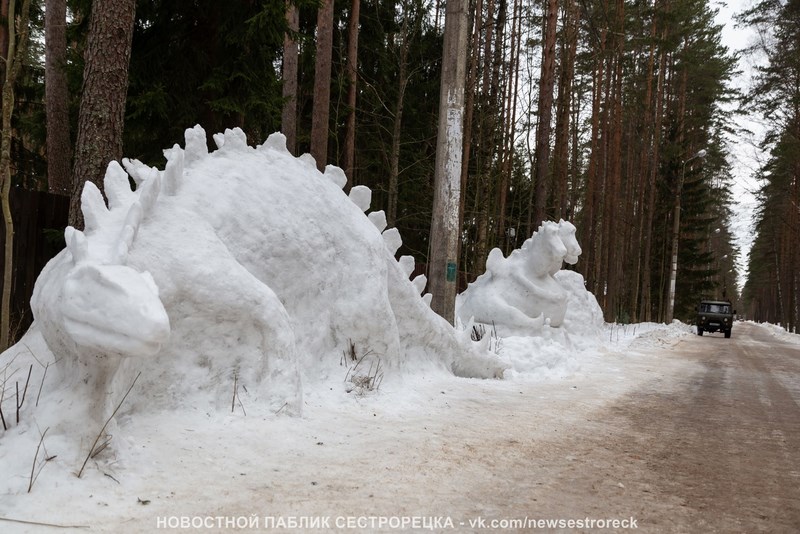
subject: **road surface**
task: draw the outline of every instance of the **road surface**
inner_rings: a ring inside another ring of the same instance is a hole
[[[548,442],[531,442],[527,455],[538,460],[540,476],[533,465],[508,489],[509,497],[524,487],[530,499],[527,515],[554,518],[636,518],[639,532],[800,532],[800,346],[780,343],[763,326],[736,323],[731,340],[721,335],[687,336],[663,353],[663,357],[692,363],[662,380],[644,380],[642,385],[609,405],[586,414],[587,422],[575,424],[571,434]],[[532,474],[539,482],[533,485],[525,481]]]

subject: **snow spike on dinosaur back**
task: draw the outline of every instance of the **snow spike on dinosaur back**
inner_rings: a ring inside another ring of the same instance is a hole
[[[151,213],[158,197],[161,191],[161,175],[157,169],[151,169],[149,171],[149,176],[144,182],[138,190],[139,196],[139,202],[141,205],[143,216],[145,216]]]
[[[173,196],[177,194],[182,179],[184,167],[184,152],[177,143],[170,150],[165,150],[164,154],[167,160],[163,177],[165,194],[169,196]]]
[[[88,250],[88,242],[83,232],[76,230],[73,226],[68,226],[65,230],[65,241],[73,259],[73,263],[77,264],[88,260],[89,251]]]
[[[218,150],[223,148],[221,147],[223,147],[225,143],[225,139],[224,134],[220,133],[215,133],[217,134],[213,134],[212,138]]]
[[[404,255],[399,258],[398,263],[405,277],[410,277],[414,269],[415,265],[415,260],[413,256],[408,255]]]
[[[205,131],[200,125],[196,125],[192,128],[186,129],[184,134],[185,144],[184,166],[188,167],[208,156],[207,136]]]
[[[427,278],[425,274],[421,274],[412,279],[412,283],[419,294],[423,293],[427,284]]]
[[[493,248],[490,252],[486,261],[486,272],[493,273],[497,273],[500,269],[505,260],[505,258],[500,248]]]
[[[300,156],[297,159],[309,168],[317,169],[316,162],[312,155],[308,153],[305,153]],[[343,172],[342,170],[342,174],[344,174]]]
[[[147,179],[148,171],[153,168],[146,165],[137,159],[122,158],[122,165],[124,169],[134,181],[137,187],[137,188]]]
[[[134,195],[129,182],[128,175],[119,163],[115,161],[111,161],[107,168],[104,180],[104,188],[108,201],[109,211],[122,206],[126,206],[130,204]]]
[[[140,202],[136,201],[130,206],[116,246],[113,259],[113,263],[122,265],[126,263],[128,254],[142,220],[142,208]]]
[[[375,211],[368,214],[368,218],[378,230],[379,232],[383,232],[387,226],[387,221],[385,213],[382,209],[381,211]]]
[[[273,149],[281,153],[286,154],[290,154],[287,148],[286,143],[286,136],[280,132],[276,132],[269,135],[267,139],[262,146],[266,149]]]
[[[246,151],[248,148],[246,135],[242,129],[238,127],[231,129],[226,129],[224,133],[224,140],[222,148],[227,152],[230,151]]]
[[[108,210],[101,192],[93,182],[86,181],[81,196],[81,210],[83,214],[85,225],[85,231],[91,234],[101,227],[104,220],[108,214]]]
[[[371,189],[362,185],[358,185],[351,188],[349,195],[349,197],[362,211],[366,212],[370,207],[372,195]]]
[[[340,188],[344,188],[347,182],[347,178],[344,172],[340,167],[332,165],[327,165],[325,169],[324,176],[328,178]]]
[[[422,296],[422,300],[430,307],[432,301],[432,297],[433,297],[432,293],[426,293],[426,294]]]
[[[390,228],[392,229],[385,230],[382,234],[385,243],[388,249],[392,255],[395,255],[397,251],[402,244],[402,240],[399,232],[397,228]]]

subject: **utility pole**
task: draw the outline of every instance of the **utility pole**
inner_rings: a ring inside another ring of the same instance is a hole
[[[463,128],[469,4],[468,0],[447,0],[446,7],[438,126],[435,173],[434,198],[428,271],[429,289],[433,296],[431,304],[432,309],[453,324],[455,315],[455,299],[457,291],[459,229],[459,211],[461,192],[461,168],[463,153]]]

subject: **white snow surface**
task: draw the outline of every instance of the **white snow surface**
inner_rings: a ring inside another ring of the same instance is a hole
[[[471,341],[474,323],[455,329],[429,309],[424,276],[409,280],[414,258],[394,258],[402,240],[396,229],[385,229],[385,214],[368,211],[371,194],[365,187],[344,195],[342,169],[330,166],[321,174],[309,156],[291,157],[280,133],[253,149],[239,129],[212,137],[219,148],[209,154],[201,127],[186,132],[186,147],[168,149],[165,170],[152,169],[134,160],[110,165],[105,184],[108,206],[96,189],[88,185],[83,196],[86,231],[66,231],[68,247],[47,265],[37,282],[32,303],[36,321],[21,341],[0,356],[3,413],[8,430],[0,430],[0,517],[65,525],[92,525],[93,531],[152,532],[157,515],[240,514],[244,509],[229,498],[241,487],[279,488],[290,495],[296,484],[313,484],[314,474],[335,458],[344,492],[350,479],[370,476],[376,453],[419,438],[420,428],[408,428],[409,421],[431,420],[437,425],[480,426],[485,406],[501,402],[519,388],[534,395],[537,388],[589,376],[614,381],[626,361],[615,349],[633,351],[689,334],[679,325],[605,326],[597,301],[585,288],[582,276],[548,262],[548,272],[566,303],[559,328],[545,322],[523,335],[499,335],[490,328],[479,342]],[[449,421],[442,395],[471,409]],[[41,526],[2,522],[1,531],[38,532]],[[581,249],[568,245],[568,262],[576,261]],[[321,446],[336,443],[330,454]],[[132,192],[127,175],[138,184]],[[246,513],[265,513],[251,506]]]
[[[576,423],[564,405],[600,406],[677,364],[663,351],[691,332],[691,327],[677,324],[604,325],[595,336],[572,336],[572,349],[565,349],[557,340],[513,338],[503,339],[500,353],[518,362],[535,353],[539,366],[537,372],[516,372],[505,380],[465,379],[442,373],[407,373],[372,392],[344,394],[334,381],[328,389],[306,390],[302,417],[279,417],[244,391],[234,410],[212,410],[203,404],[162,405],[146,414],[128,413],[120,419],[111,447],[89,461],[82,478],[74,476],[83,461],[74,462],[72,451],[86,452],[90,444],[47,433],[37,453],[37,444],[44,429],[40,413],[30,413],[0,437],[0,464],[4,475],[0,484],[0,518],[65,526],[90,527],[92,532],[153,532],[176,521],[204,521],[202,530],[212,532],[257,531],[244,528],[218,528],[218,522],[257,518],[262,529],[268,516],[274,522],[304,515],[312,518],[452,516],[457,531],[466,531],[459,524],[478,515],[508,514],[514,503],[503,509],[485,508],[446,483],[454,477],[471,486],[493,483],[469,479],[471,471],[460,466],[470,442],[487,433],[512,439],[549,439]],[[42,336],[34,329],[26,334],[17,353],[47,351]],[[0,520],[3,533],[48,533],[43,526]],[[35,470],[33,489],[27,494],[32,466]],[[38,382],[30,388],[31,403],[39,390]]]

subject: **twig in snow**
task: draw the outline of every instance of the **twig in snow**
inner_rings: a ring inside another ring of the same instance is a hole
[[[40,397],[43,387],[44,382],[49,365],[50,362],[48,362],[43,373],[42,380],[41,380],[39,392],[38,392],[36,401],[35,406],[38,407]]]
[[[35,481],[38,477],[38,473],[34,472],[36,467],[39,454],[40,447],[42,446],[43,441],[46,434],[49,429],[49,426],[42,434],[39,442],[37,446],[35,455],[33,460],[29,482],[29,486],[27,492],[30,493]],[[42,468],[43,466],[46,464],[42,464]],[[41,469],[38,471],[41,472]]]
[[[20,401],[19,394],[19,382],[15,382],[16,386],[16,396],[17,400],[16,413],[16,421],[19,425],[20,417],[20,411],[24,402],[26,395],[32,371],[32,363],[29,368],[29,371],[23,391],[22,398]]]
[[[108,418],[97,435],[77,475],[78,478],[80,478],[89,459],[101,451],[95,452],[95,448],[103,433],[124,402],[136,383],[142,372],[139,372],[134,379],[132,383],[112,413]],[[100,450],[103,450],[108,444],[110,440],[107,440]]]
[[[234,412],[236,396],[237,388],[238,377],[238,373],[234,372],[234,377],[233,394],[232,399],[231,410],[232,414]]]
[[[30,378],[31,378],[32,370],[33,365],[31,364],[29,368],[29,372],[28,374],[23,392],[23,396],[22,400],[20,404],[20,408],[24,402],[29,384]]]
[[[243,413],[246,417],[246,412],[240,397],[238,393],[238,373],[234,371],[234,384],[232,402],[231,409],[231,413],[233,413],[235,409],[235,405],[237,400],[239,401],[239,405]],[[246,392],[246,388],[242,387],[244,388]]]
[[[3,429],[5,431],[7,430],[7,426],[2,410],[2,391],[0,391],[0,421],[2,421]],[[0,390],[2,390],[2,387],[0,387]]]

